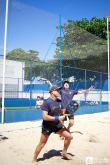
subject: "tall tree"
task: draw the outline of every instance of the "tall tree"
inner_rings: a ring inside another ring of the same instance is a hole
[[[39,61],[40,60],[38,56],[39,55],[38,51],[32,50],[26,51],[20,48],[18,48],[13,50],[9,52],[8,51],[7,58],[10,59],[14,59],[19,60],[17,59],[26,61],[29,60],[34,60]]]
[[[77,21],[72,20],[68,20],[68,21],[66,24],[62,25],[62,30],[63,34],[62,41],[62,46],[63,64],[66,65],[68,64],[74,66],[86,68],[87,69],[94,68],[94,70],[103,71],[108,71],[106,70],[102,70],[105,68],[103,67],[101,67],[102,63],[105,67],[107,69],[106,65],[107,63],[107,26],[106,19],[105,17],[101,19],[101,18],[94,17],[90,20],[89,20],[85,18],[81,20],[75,20]],[[57,61],[59,59],[59,55],[60,41],[59,43],[60,38],[57,38],[57,47],[56,51],[55,58]],[[105,62],[103,63],[103,60],[105,56]],[[89,65],[86,65],[87,61],[88,60]],[[100,60],[95,60],[95,58]],[[84,62],[85,60],[85,64],[84,66]]]
[[[29,80],[30,78],[30,72],[32,68],[32,77],[34,74],[36,69],[36,65],[40,62],[39,56],[38,58],[39,52],[31,49],[31,50],[26,51],[20,48],[16,48],[18,49],[15,49],[7,53],[7,59],[21,61],[25,62],[25,79]]]

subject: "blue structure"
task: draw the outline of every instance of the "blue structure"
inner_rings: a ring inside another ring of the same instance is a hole
[[[24,85],[24,92],[30,92],[30,88],[32,91],[49,91],[50,87],[48,84],[31,84],[33,85],[28,84],[26,85]]]
[[[36,104],[36,100],[35,99],[21,98],[5,98],[5,107],[29,107],[31,104],[31,106],[35,106]]]
[[[42,111],[39,109],[35,109],[37,110],[6,110],[5,113],[5,118],[4,122],[7,123],[17,122],[26,121],[40,120],[42,117]],[[1,111],[0,113],[0,123],[1,121]]]
[[[5,121],[3,122],[7,123],[14,122],[27,121],[40,120],[42,117],[42,113],[41,109],[33,109],[31,110],[5,110]],[[108,103],[106,102],[102,102],[102,104],[95,104],[95,102],[81,102],[79,108],[76,112],[75,115],[89,114],[103,112],[108,111]],[[1,121],[1,110],[0,112],[0,123]]]
[[[102,112],[108,111],[108,105],[109,107],[108,102],[103,102],[100,104],[95,104],[95,102],[92,102],[90,101],[88,102],[84,103],[86,102],[81,102],[81,103],[78,110],[77,110],[75,114],[77,115],[90,114]]]
[[[24,84],[24,88],[23,91],[25,92],[40,91],[49,91],[51,85],[52,85],[50,81],[44,78],[38,77],[32,77],[31,83],[29,84]]]

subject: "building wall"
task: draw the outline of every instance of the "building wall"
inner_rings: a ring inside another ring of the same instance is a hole
[[[24,62],[20,62],[11,60],[6,60],[6,66],[5,81],[5,88],[6,90],[5,97],[20,97],[20,93],[17,91],[22,91],[23,87],[24,75],[24,69],[23,69],[25,65]],[[2,76],[3,72],[3,59],[0,59],[0,93],[2,90],[2,78],[3,74]],[[0,94],[1,96],[1,92]]]

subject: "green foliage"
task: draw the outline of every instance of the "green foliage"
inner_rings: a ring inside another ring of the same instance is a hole
[[[107,62],[107,21],[105,17],[101,19],[101,18],[94,17],[90,20],[89,20],[85,18],[81,20],[75,20],[77,21],[72,20],[68,20],[68,22],[62,26],[63,37],[62,38],[62,48],[63,64],[65,65],[69,65],[77,67],[82,67],[86,69],[91,69],[93,68],[95,70],[107,72],[107,66],[106,68]],[[57,39],[57,47],[55,57],[55,59],[58,63],[59,59],[60,41],[60,40],[59,36]],[[110,21],[109,24],[110,26]]]
[[[89,20],[85,18],[84,18],[80,20],[73,21],[75,20],[68,20],[68,22],[63,25],[62,26],[62,46],[63,66],[65,66],[76,67],[86,69],[94,70],[102,72],[107,72],[107,59],[108,61],[107,52],[107,30],[106,19],[105,17],[101,19],[102,18],[93,17],[93,18]],[[20,48],[16,49],[13,50],[7,53],[7,59],[17,60],[26,62],[25,63],[25,79],[28,80],[30,79],[30,69],[31,65],[30,61],[32,61],[32,76],[38,77],[38,76],[46,78],[54,82],[59,79],[60,75],[59,68],[60,60],[59,56],[60,44],[60,37],[58,37],[57,40],[57,46],[54,58],[54,60],[48,61],[48,63],[47,64],[39,59],[39,52],[34,50],[30,50],[26,51]],[[64,75],[68,74],[70,70],[67,72],[65,68]],[[110,26],[110,21],[109,24]]]
[[[38,51],[32,50],[30,50],[26,51],[20,48],[16,48],[18,49],[15,49],[7,53],[7,59],[19,61],[21,61],[25,62],[25,79],[28,80],[30,79],[30,69],[31,67],[34,68],[35,68],[35,67],[40,61],[39,56],[38,58],[39,54]],[[34,69],[32,69],[32,74],[35,72]],[[31,65],[32,63],[32,66]]]
[[[90,20],[87,20],[86,18],[75,22],[76,25],[84,29],[90,33],[95,35],[101,38],[106,39],[107,39],[107,21],[106,17],[101,18],[103,19],[100,18],[94,17]],[[109,23],[110,25],[110,22]]]
[[[38,58],[39,53],[38,52],[34,50],[30,50],[26,52],[26,51],[20,48],[16,49],[15,49],[11,51],[7,54],[7,59],[23,60],[25,61],[34,60],[39,61],[39,56]]]

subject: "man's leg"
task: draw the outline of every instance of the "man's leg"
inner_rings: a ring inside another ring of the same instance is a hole
[[[45,134],[47,135],[41,134],[41,136],[40,141],[35,150],[33,158],[33,162],[36,162],[36,160],[40,152],[45,145],[49,137],[49,135]]]
[[[69,119],[69,123],[67,128],[70,132],[70,128],[74,125],[74,119]]]
[[[64,146],[62,152],[62,156],[66,159],[71,159],[71,158],[67,153],[68,148],[71,142],[71,141],[73,138],[71,134],[71,133],[66,130],[62,130],[58,132],[60,135],[64,137]]]
[[[66,109],[61,109],[61,113],[63,116],[66,112]],[[58,136],[61,138],[59,139],[64,140],[64,137],[60,135]],[[62,121],[61,121],[64,126],[64,122],[65,121],[68,119],[65,117],[64,121]]]

